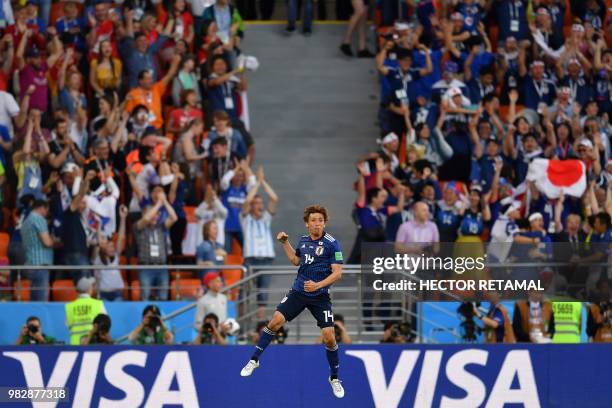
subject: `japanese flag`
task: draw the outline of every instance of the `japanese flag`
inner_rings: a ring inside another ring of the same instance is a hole
[[[586,174],[585,165],[579,160],[552,160],[536,158],[529,164],[527,180],[535,182],[537,188],[549,198],[558,198],[560,194],[560,190],[563,190],[565,195],[577,197],[581,197],[586,189]]]

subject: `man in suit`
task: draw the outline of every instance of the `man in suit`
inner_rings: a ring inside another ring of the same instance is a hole
[[[568,214],[566,221],[566,227],[563,231],[553,234],[554,246],[554,259],[560,262],[568,262],[567,266],[559,267],[559,272],[567,279],[568,285],[568,291],[571,295],[584,284],[585,271],[580,271],[580,264],[578,260],[586,255],[585,248],[586,235],[581,229],[582,220],[580,215],[576,214]]]

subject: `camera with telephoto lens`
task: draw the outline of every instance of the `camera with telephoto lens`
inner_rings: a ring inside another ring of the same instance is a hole
[[[32,324],[28,324],[27,328],[28,328],[29,333],[34,334],[36,334],[38,331],[38,326]]]
[[[148,326],[151,329],[156,332],[157,332],[159,328],[161,325],[161,320],[159,316],[157,315],[151,315],[149,319]]]
[[[212,333],[213,331],[213,327],[211,323],[207,322],[203,324],[203,332],[208,333]]]
[[[277,330],[276,335],[274,341],[277,344],[284,344],[288,336],[288,329],[284,328],[284,325]]]
[[[403,338],[406,342],[410,342],[414,339],[411,331],[411,327],[410,323],[406,322],[402,322],[400,323],[396,323],[392,325],[390,333],[390,338],[394,343],[396,339]]]
[[[475,316],[474,307],[480,307],[480,302],[464,302],[458,307],[457,311],[460,317],[461,321],[460,327],[462,332],[462,339],[467,342],[473,342],[477,341],[477,336],[482,333],[482,328],[475,323],[474,318]]]

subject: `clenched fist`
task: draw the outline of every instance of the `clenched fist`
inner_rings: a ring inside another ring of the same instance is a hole
[[[284,232],[279,232],[277,236],[277,240],[283,244],[287,242],[288,238],[288,234]]]

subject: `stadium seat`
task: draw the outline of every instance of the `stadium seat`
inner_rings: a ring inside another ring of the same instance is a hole
[[[194,271],[172,271],[171,274],[171,280],[177,279],[180,277],[181,282],[184,280],[188,279],[192,279],[194,276]]]
[[[130,297],[132,301],[140,301],[140,290],[139,281],[137,280],[132,280],[130,283]]]
[[[184,208],[186,219],[188,223],[197,223],[197,218],[195,214],[196,208],[197,207],[191,206],[185,206]]]
[[[52,301],[60,301],[67,302],[75,300],[77,297],[77,293],[73,281],[69,279],[63,280],[57,280],[52,283],[51,289]]]
[[[25,301],[29,301],[30,299],[30,282],[31,281],[22,279],[20,282],[20,288],[18,287],[16,282],[15,285],[13,295],[15,300]]]
[[[0,258],[8,258],[8,249],[10,238],[9,234],[5,232],[0,232]]]
[[[226,270],[221,270],[225,286],[229,286],[242,279],[242,269],[230,269]],[[239,288],[235,288],[230,290],[227,294],[230,300],[237,300],[240,290]]]
[[[176,280],[172,280],[171,287],[170,300],[177,300],[177,294],[180,299],[196,299],[200,296],[202,288],[201,283],[199,279],[181,279],[180,282]]]
[[[242,254],[242,247],[239,243],[235,238],[232,238],[231,254],[237,254],[235,255]]]
[[[244,263],[244,259],[242,255],[240,254],[228,254],[225,260],[225,264],[228,265],[243,265]]]

